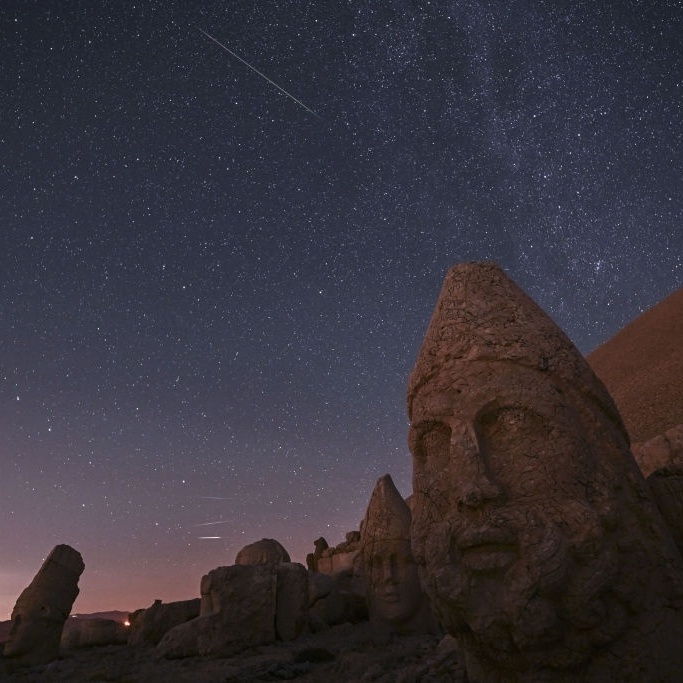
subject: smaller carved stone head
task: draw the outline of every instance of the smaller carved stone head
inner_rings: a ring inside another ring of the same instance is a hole
[[[60,545],[54,548],[43,564],[31,583],[21,594],[17,600],[11,616],[12,624],[9,635],[4,647],[3,657],[12,659],[21,664],[36,664],[48,662],[57,656],[63,627],[75,599],[79,592],[77,584],[84,567],[81,555],[70,546]]]
[[[410,539],[410,509],[397,490],[389,474],[379,479],[372,494],[362,526],[361,543],[363,572],[366,580],[368,605],[371,621],[378,630],[386,632],[409,633],[432,631],[433,623],[427,599],[420,586],[417,569],[412,555]]]

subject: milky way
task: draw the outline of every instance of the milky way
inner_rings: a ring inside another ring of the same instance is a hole
[[[586,353],[681,284],[683,249],[683,51],[681,2],[306,2],[301,0],[212,2],[5,2],[0,6],[3,115],[0,119],[0,285],[0,412],[1,498],[0,619],[4,617],[54,544],[69,543],[82,553],[86,566],[76,610],[129,609],[197,595],[201,574],[232,561],[241,546],[265,536],[277,538],[299,562],[321,534],[333,545],[358,526],[376,479],[389,471],[404,496],[410,492],[411,463],[406,443],[405,386],[447,267],[463,260],[497,260]],[[201,28],[273,81],[267,82],[198,33]],[[294,94],[316,117],[270,84]]]

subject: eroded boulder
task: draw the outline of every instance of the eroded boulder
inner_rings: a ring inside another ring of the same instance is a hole
[[[156,646],[167,632],[175,627],[199,616],[201,600],[198,598],[188,600],[165,603],[159,600],[149,607],[135,612],[130,619],[131,624],[128,644],[132,646]]]
[[[247,565],[235,565],[216,568],[203,577],[201,583],[202,606],[200,616],[173,628],[165,634],[157,647],[157,655],[169,658],[176,658],[199,655],[230,656],[247,648],[274,642],[276,637],[275,627],[277,584],[277,567],[273,564]]]
[[[237,554],[235,561],[235,565],[248,565],[277,564],[291,561],[289,555],[283,546],[279,542],[274,539],[264,539],[250,544],[241,549]]]
[[[275,623],[277,639],[284,641],[292,641],[302,634],[308,624],[308,571],[299,563],[281,563],[276,566],[276,617]]]
[[[63,627],[79,592],[78,581],[84,569],[84,564],[80,553],[68,545],[58,545],[50,553],[30,584],[21,594],[16,603],[11,616],[12,626],[4,647],[4,658],[8,660],[8,666],[15,667],[42,664],[52,661],[58,657]]]
[[[95,618],[88,619],[80,618],[76,619],[71,618],[66,621],[62,634],[60,645],[61,649],[76,649],[88,647],[115,645],[120,645],[128,642],[129,630],[123,623],[111,619]]]

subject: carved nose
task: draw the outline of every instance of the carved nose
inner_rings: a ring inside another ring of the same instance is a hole
[[[458,491],[457,498],[458,511],[467,508],[473,509],[477,508],[490,501],[493,501],[501,497],[502,492],[500,487],[490,480],[483,474],[478,474],[474,480],[467,481],[463,481]]]
[[[456,488],[456,499],[458,510],[468,508],[473,509],[500,498],[503,492],[500,486],[488,476],[485,463],[477,441],[466,429],[451,438],[451,461],[457,464],[457,472],[458,482]]]
[[[396,567],[393,558],[387,558],[383,565],[383,580],[385,583],[394,584],[396,581]]]

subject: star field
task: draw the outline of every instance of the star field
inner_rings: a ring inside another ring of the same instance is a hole
[[[31,3],[8,0],[0,7],[3,115],[0,119],[0,491],[1,499],[0,618],[8,618],[14,602],[55,543],[69,543],[82,553],[86,566],[75,610],[131,609],[197,595],[201,575],[232,561],[241,546],[264,537],[277,538],[299,562],[322,534],[333,545],[358,526],[376,479],[389,471],[404,495],[410,492],[411,464],[406,442],[405,386],[446,270],[454,262],[494,259],[552,316],[585,354],[682,284],[683,265],[683,3],[670,0],[617,2],[315,2],[299,1]],[[293,100],[208,38],[205,31],[298,100]]]

